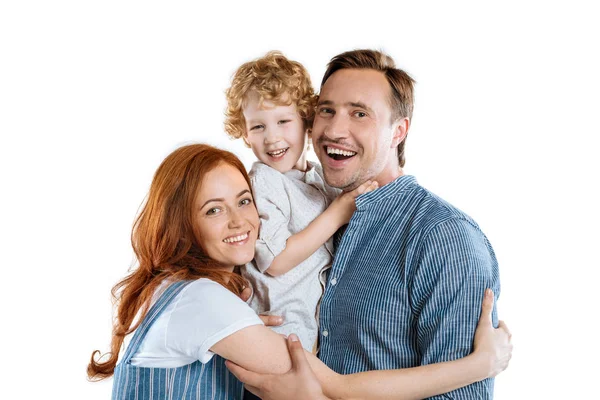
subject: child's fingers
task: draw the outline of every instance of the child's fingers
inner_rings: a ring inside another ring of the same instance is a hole
[[[368,191],[370,191],[366,189],[368,189],[372,182],[370,180],[362,184],[357,188],[354,191],[355,197]]]
[[[378,182],[376,181],[372,181],[368,188],[367,192],[373,191],[374,190],[378,188]]]
[[[364,188],[361,194],[370,192],[378,188],[378,182],[376,181],[368,181],[361,185],[361,187],[365,187]]]
[[[349,194],[353,197],[355,198],[362,194],[367,193],[374,190],[378,188],[378,183],[379,182],[375,181],[368,180],[352,191],[347,194]]]

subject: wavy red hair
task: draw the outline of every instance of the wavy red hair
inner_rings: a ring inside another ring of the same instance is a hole
[[[139,264],[137,268],[113,287],[112,294],[117,306],[117,313],[114,321],[110,352],[106,361],[95,360],[100,350],[93,351],[87,371],[89,379],[100,380],[111,376],[114,372],[124,337],[134,331],[144,318],[149,309],[152,296],[161,283],[166,279],[174,281],[208,278],[219,283],[239,296],[246,282],[240,275],[223,270],[223,265],[209,258],[199,244],[193,229],[193,206],[199,188],[205,175],[220,164],[225,163],[237,168],[244,177],[250,188],[250,180],[242,162],[233,153],[203,144],[193,144],[179,148],[166,157],[155,173],[145,204],[134,224],[131,239],[133,248]],[[138,312],[140,316],[134,324],[134,320]]]

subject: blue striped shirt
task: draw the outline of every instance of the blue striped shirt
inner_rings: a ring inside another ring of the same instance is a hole
[[[370,370],[397,369],[453,360],[468,355],[472,350],[473,337],[480,314],[484,290],[490,287],[498,297],[500,289],[498,266],[493,250],[484,234],[470,217],[420,186],[412,176],[401,176],[389,184],[357,198],[357,209],[338,243],[337,251],[320,308],[320,358],[335,371],[346,374]],[[493,379],[488,379],[432,399],[493,399]],[[497,325],[497,315],[494,307],[493,320]]]

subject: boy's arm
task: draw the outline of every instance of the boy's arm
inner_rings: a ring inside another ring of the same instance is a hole
[[[454,360],[469,355],[472,350],[473,338],[481,308],[482,295],[486,288],[491,288],[496,296],[500,295],[500,287],[497,263],[493,251],[483,233],[468,221],[461,219],[450,219],[432,229],[424,240],[420,261],[410,284],[409,294],[412,308],[417,317],[417,345],[422,356],[420,365],[425,365]],[[435,396],[430,399],[451,399],[493,398],[493,379],[487,379],[454,391],[443,396]],[[492,312],[492,320],[495,327],[498,323],[495,305]]]
[[[303,230],[291,236],[287,239],[285,247],[273,260],[270,266],[265,272],[272,276],[278,276],[284,274],[294,268],[313,254],[322,245],[342,226],[348,223],[356,208],[355,204],[355,200],[358,195],[374,190],[377,186],[377,182],[370,181],[365,183],[358,188],[351,192],[340,194],[325,211],[316,218]]]

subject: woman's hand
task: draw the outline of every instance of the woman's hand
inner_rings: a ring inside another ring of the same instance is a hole
[[[352,191],[340,194],[331,204],[327,211],[334,213],[337,218],[340,227],[348,223],[353,214],[356,209],[355,199],[360,195],[374,190],[378,188],[378,181],[367,181]]]
[[[485,378],[494,377],[507,368],[510,358],[511,360],[513,346],[511,342],[512,335],[506,325],[503,321],[499,321],[498,328],[494,328],[492,322],[492,312],[494,300],[494,296],[491,289],[486,289],[482,306],[482,310],[478,325],[474,337],[474,342],[472,355],[478,359],[484,371],[486,371]]]

